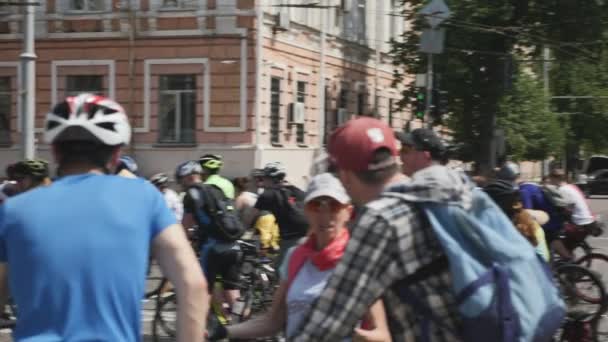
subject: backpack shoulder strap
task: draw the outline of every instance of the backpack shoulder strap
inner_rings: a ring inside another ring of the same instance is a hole
[[[206,208],[208,209],[211,214],[215,214],[218,210],[217,197],[213,192],[218,192],[213,190],[218,189],[220,189],[216,186],[211,184],[202,184],[202,186],[200,187],[202,195],[206,204]],[[221,193],[221,188],[220,191]]]

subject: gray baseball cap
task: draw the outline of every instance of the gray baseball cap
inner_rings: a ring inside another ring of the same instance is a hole
[[[336,177],[329,173],[322,173],[312,178],[312,179],[308,186],[304,201],[305,204],[316,198],[326,196],[334,199],[343,204],[348,204],[351,200],[341,182]]]

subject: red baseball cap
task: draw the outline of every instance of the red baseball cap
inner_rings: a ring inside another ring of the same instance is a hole
[[[382,148],[387,148],[394,157],[398,154],[397,147],[397,140],[395,139],[393,130],[385,123],[377,119],[369,117],[361,117],[350,120],[343,125],[337,128],[332,134],[330,138],[328,150],[332,161],[340,169],[355,171],[364,171],[381,169],[397,162],[392,157],[390,162],[372,163],[374,152]]]

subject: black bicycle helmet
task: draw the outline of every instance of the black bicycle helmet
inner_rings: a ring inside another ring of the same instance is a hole
[[[43,179],[49,176],[49,166],[47,161],[40,159],[25,159],[27,160],[20,161],[13,165],[10,171],[12,178],[19,178],[25,176],[29,176],[33,177],[37,179]]]
[[[495,180],[495,181],[485,186],[483,189],[491,198],[497,202],[515,198],[519,195],[519,190],[517,186],[513,185],[513,183],[505,180]]]
[[[275,179],[281,179],[285,178],[286,174],[286,169],[282,163],[278,162],[271,162],[267,164],[266,165],[263,170],[264,174],[265,177],[269,177]]]

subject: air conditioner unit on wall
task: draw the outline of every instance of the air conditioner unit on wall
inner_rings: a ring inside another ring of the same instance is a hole
[[[350,12],[352,8],[352,6],[353,0],[341,0],[340,9],[344,12]]]
[[[290,25],[290,21],[289,12],[286,10],[281,9],[278,13],[277,16],[277,20],[275,24],[274,31],[285,31],[289,30]]]
[[[304,124],[305,122],[305,107],[304,103],[296,102],[290,104],[289,119],[289,123],[294,124]]]
[[[337,120],[336,124],[339,125],[344,124],[348,119],[348,112],[346,108],[338,108],[337,111],[336,120]]]

